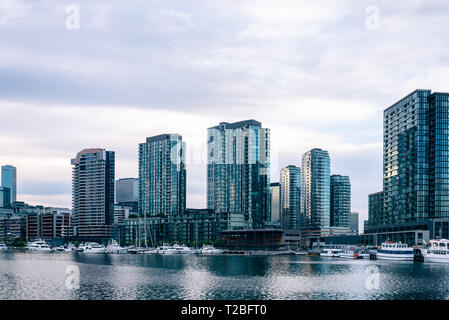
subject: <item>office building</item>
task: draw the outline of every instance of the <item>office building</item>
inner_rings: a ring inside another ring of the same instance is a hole
[[[350,229],[351,231],[356,233],[357,235],[359,232],[359,213],[357,212],[351,212],[350,227]]]
[[[116,181],[116,204],[122,206],[131,207],[133,212],[138,212],[138,205],[139,189],[138,191],[139,182],[138,178],[123,178]]]
[[[0,208],[7,208],[11,206],[10,198],[11,199],[10,193],[10,189],[5,187],[0,187]]]
[[[182,136],[178,134],[164,134],[147,138],[145,143],[139,143],[139,212],[146,217],[157,216],[165,216],[180,215],[184,214],[186,206],[186,181],[185,158],[185,144],[182,140]]]
[[[73,215],[73,222],[76,234],[81,239],[98,239],[102,241],[110,237],[110,226],[114,220],[114,198],[115,166],[115,152],[97,148],[92,149],[85,149],[78,153],[76,157],[71,161],[72,167],[72,193]]]
[[[330,159],[327,151],[320,149],[312,149],[304,154],[302,158],[301,177],[301,230],[329,230],[330,224]]]
[[[10,165],[6,165],[1,167],[1,174],[2,172],[1,181],[1,186],[9,189],[10,195],[9,203],[11,204],[16,201],[17,201],[16,197],[17,189],[17,184],[16,180],[17,180],[16,168]]]
[[[333,227],[343,227],[350,228],[351,212],[351,186],[349,176],[333,175],[330,178],[330,225]]]
[[[271,222],[270,209],[270,130],[262,127],[261,123],[254,120],[247,120],[234,123],[223,122],[216,126],[208,129],[207,178],[207,207],[218,213],[231,213],[243,215],[249,228],[263,228],[265,224]]]
[[[300,224],[301,216],[300,212],[301,182],[301,172],[300,168],[292,165],[289,165],[281,170],[280,176],[281,196],[281,225],[282,229],[289,230],[296,229],[300,229]]]
[[[280,214],[281,210],[280,193],[280,184],[278,183],[271,183],[270,186],[270,195],[271,207],[270,211],[271,215],[271,223],[274,224],[279,224],[280,226]]]

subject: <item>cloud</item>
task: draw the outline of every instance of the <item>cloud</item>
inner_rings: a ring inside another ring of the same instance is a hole
[[[420,87],[447,91],[448,60],[446,32],[449,26],[447,1],[414,0],[406,2],[376,1],[379,11],[379,30],[366,28],[367,7],[373,3],[355,0],[341,2],[322,0],[313,2],[286,0],[274,3],[268,0],[244,3],[236,0],[215,2],[170,0],[165,2],[136,0],[124,1],[78,1],[81,25],[79,30],[67,30],[65,24],[67,3],[45,0],[35,1],[5,0],[0,2],[0,145],[0,163],[15,163],[19,168],[19,181],[27,194],[24,198],[41,203],[53,201],[70,207],[70,194],[64,198],[55,191],[71,179],[69,159],[84,147],[103,147],[117,152],[117,177],[137,176],[137,144],[149,136],[165,132],[179,132],[192,150],[192,160],[188,168],[188,206],[205,207],[205,173],[204,160],[206,128],[221,122],[255,118],[272,130],[272,181],[278,180],[279,170],[286,164],[299,164],[302,154],[315,146],[330,150],[333,170],[350,175],[353,184],[353,207],[366,215],[368,194],[378,190],[381,182],[382,150],[382,111],[403,96]],[[35,185],[47,180],[54,185],[45,189],[55,195],[41,196]]]

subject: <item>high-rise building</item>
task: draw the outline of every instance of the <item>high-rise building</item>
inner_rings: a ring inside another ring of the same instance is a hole
[[[385,210],[384,205],[384,193],[385,192],[382,191],[375,193],[369,195],[369,202],[368,207],[369,211],[368,216],[368,225],[379,225],[383,224],[385,213],[384,215]]]
[[[73,167],[72,171],[73,217],[73,221],[77,236],[82,239],[90,238],[103,239],[110,237],[110,226],[114,221],[114,193],[115,171],[115,152],[97,148],[93,149],[85,149],[78,153],[76,157],[71,162]]]
[[[10,189],[5,187],[0,187],[0,208],[8,208],[11,204],[10,200],[11,198],[10,193]]]
[[[350,227],[351,211],[351,187],[350,180],[348,176],[335,175],[331,175],[330,180],[330,225],[334,227]]]
[[[391,224],[396,224],[413,222],[436,218],[449,218],[449,162],[448,158],[449,150],[449,93],[433,93],[429,90],[416,90],[391,106],[384,111],[384,132],[383,185],[385,213],[382,223]]]
[[[147,138],[145,143],[139,143],[139,212],[145,216],[167,216],[184,214],[186,207],[186,181],[185,158],[185,144],[182,140],[182,136],[178,134],[164,134]]]
[[[139,189],[138,191],[139,182],[138,178],[124,178],[116,180],[116,202],[119,206],[123,206],[130,207],[133,212],[138,212],[138,205]]]
[[[17,188],[17,181],[16,183],[17,178],[16,167],[10,165],[6,165],[1,167],[2,174],[1,181],[1,186],[9,189],[10,191],[10,196],[9,203],[12,203],[18,200],[16,198]]]
[[[208,129],[207,199],[208,208],[213,209],[218,213],[225,213],[242,214],[249,228],[263,228],[265,224],[271,221],[270,212],[270,130],[262,127],[261,123],[254,120],[247,120],[234,123],[223,122],[216,126]]]
[[[350,227],[350,229],[351,231],[356,233],[357,235],[359,232],[359,213],[357,212],[351,212]]]
[[[302,158],[301,177],[301,229],[306,230],[318,230],[329,229],[330,225],[330,160],[328,152],[324,150],[315,148],[305,153]]]
[[[138,178],[124,178],[116,180],[116,202],[118,203],[133,202],[137,202],[138,200]]]
[[[282,229],[292,230],[293,229],[300,229],[301,213],[300,215],[301,187],[301,169],[293,165],[289,165],[281,170],[280,176],[281,196],[281,223]]]
[[[280,193],[280,183],[271,183],[270,186],[270,196],[271,206],[270,210],[271,216],[271,223],[274,224],[279,224],[280,226],[280,214],[281,210]]]

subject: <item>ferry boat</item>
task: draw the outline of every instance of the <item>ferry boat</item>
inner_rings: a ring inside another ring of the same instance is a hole
[[[353,259],[359,259],[363,258],[359,255],[359,251],[353,248],[346,248],[342,250],[339,256],[340,258]]]
[[[7,244],[1,243],[0,244],[0,250],[7,250],[8,249],[6,245]]]
[[[200,254],[222,254],[223,252],[223,250],[219,249],[216,248],[211,245],[203,245],[203,246],[199,251]]]
[[[400,242],[396,243],[392,242],[382,243],[382,248],[377,250],[377,259],[384,260],[393,260],[410,261],[414,261],[414,248]]]
[[[449,263],[449,240],[445,239],[442,239],[438,240],[430,240],[429,247],[423,250],[422,250],[425,262],[434,262]]]
[[[339,257],[343,250],[342,249],[340,246],[324,246],[326,247],[322,248],[320,252],[320,256],[327,257]]]
[[[32,251],[51,252],[54,250],[44,241],[39,239],[33,242],[29,242],[26,247],[28,250]]]
[[[107,253],[114,254],[124,254],[128,253],[128,249],[126,248],[120,247],[118,243],[114,240],[112,240],[108,245],[106,248]]]
[[[84,253],[95,253],[97,254],[106,253],[106,249],[104,246],[94,242],[90,242],[90,243],[80,245],[80,246],[78,250]]]

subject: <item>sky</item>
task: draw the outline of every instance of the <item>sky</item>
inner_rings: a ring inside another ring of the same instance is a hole
[[[167,0],[163,1],[121,0],[98,1],[0,0],[0,165],[11,164],[18,168],[18,200],[50,206],[71,207],[71,159],[83,148],[98,147],[116,151],[116,178],[137,177],[138,143],[144,142],[146,137],[164,133],[180,133],[187,144],[187,207],[206,207],[206,129],[223,121],[232,122],[253,118],[271,130],[271,182],[278,182],[280,169],[291,164],[300,166],[302,154],[315,147],[328,150],[331,158],[331,174],[349,175],[352,186],[352,210],[360,213],[361,225],[368,214],[368,194],[382,190],[382,111],[417,88],[448,91],[449,59],[447,31],[449,27],[449,4],[446,0],[370,1],[357,0],[335,1],[266,0],[236,1]]]

